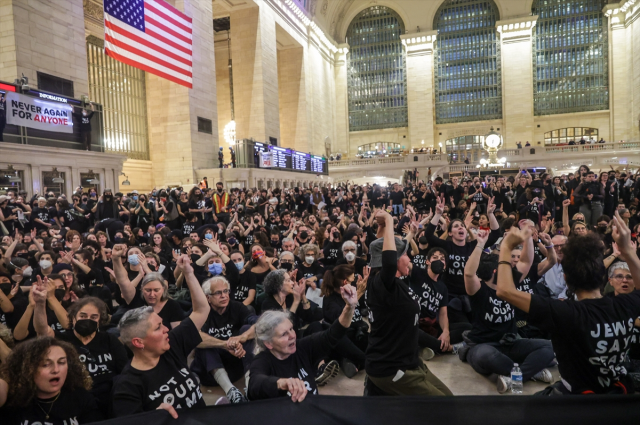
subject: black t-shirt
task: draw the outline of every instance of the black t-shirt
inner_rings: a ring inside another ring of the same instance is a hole
[[[48,229],[48,227],[40,223],[35,221],[35,219],[40,219],[44,223],[51,224],[52,219],[58,215],[55,209],[46,207],[42,208],[36,207],[32,210],[31,217],[32,224],[37,228],[35,229],[41,230]]]
[[[418,267],[424,270],[426,270],[427,266],[426,264],[427,258],[427,252],[428,252],[430,248],[424,249],[420,249],[418,246],[418,254],[414,256],[410,256],[412,262],[414,266],[414,267]]]
[[[94,114],[94,110],[90,112],[89,111],[85,117],[82,113],[83,112],[77,113],[73,113],[72,115],[77,119],[79,123],[79,127],[81,132],[90,132],[91,130],[91,119]]]
[[[305,266],[302,262],[298,265],[298,271],[296,275],[297,282],[298,281],[303,278],[310,278],[316,276],[318,279],[318,284],[320,279],[323,277],[325,271],[318,261],[314,261],[309,267]]]
[[[329,323],[333,323],[338,320],[346,304],[340,293],[334,292],[332,294],[323,298],[323,303],[322,307],[324,320]],[[352,324],[357,326],[365,323],[361,314],[359,307],[356,307],[353,315]]]
[[[195,231],[196,227],[198,227],[198,223],[197,221],[195,222],[184,222],[182,226],[182,229],[183,235],[187,236],[191,234],[191,233]]]
[[[588,391],[601,394],[611,391],[617,381],[622,381],[628,388],[632,388],[627,382],[627,371],[623,363],[631,346],[631,341],[634,335],[634,321],[640,314],[640,291],[635,291],[630,294],[578,301],[570,300],[561,301],[532,295],[529,316],[529,323],[551,334],[551,338],[561,376],[568,385],[567,389],[576,394]]]
[[[242,302],[249,297],[249,290],[256,290],[256,278],[255,274],[248,271],[244,271],[246,272],[239,274],[239,278],[238,283],[234,288],[232,284],[233,297],[231,298],[237,301]]]
[[[417,267],[413,267],[409,283],[410,288],[419,299],[421,309],[420,318],[424,318],[437,319],[440,308],[448,306],[448,291],[441,275],[436,282],[431,279],[427,271]]]
[[[81,223],[79,217],[75,214],[80,214],[80,212],[76,210],[72,207],[65,210],[58,211],[58,217],[64,219],[64,226],[82,233],[85,229],[86,225],[83,223]]]
[[[469,339],[476,343],[499,342],[506,333],[514,334],[517,332],[516,328],[515,313],[514,308],[507,302],[497,297],[496,290],[489,287],[486,283],[481,281],[480,288],[474,295],[470,296],[470,301],[472,309],[472,329],[468,335]]]
[[[28,406],[23,408],[5,407],[0,411],[1,423],[4,425],[82,425],[92,422],[96,422],[104,419],[97,406],[94,396],[84,389],[80,388],[73,390],[69,390],[63,387],[57,399],[53,398],[49,399],[34,399]],[[47,411],[49,411],[49,418],[45,420]],[[54,403],[51,402],[55,399]]]
[[[530,294],[534,293],[535,286],[539,279],[538,270],[538,266],[540,263],[540,258],[536,255],[534,255],[532,264],[528,274],[522,281],[516,283],[516,287],[519,291],[526,292]],[[514,307],[515,311],[516,323],[522,321],[526,321],[528,315],[520,309]]]
[[[397,270],[396,250],[382,252],[382,269],[369,283],[365,293],[366,303],[369,309],[369,320],[371,327],[366,357],[365,369],[368,374],[375,377],[384,377],[393,376],[400,370],[404,371],[417,368],[421,363],[418,354],[418,321],[420,313],[420,305],[412,294],[407,284],[395,277]]]
[[[213,337],[222,340],[228,340],[230,337],[240,335],[240,328],[247,323],[247,319],[253,315],[246,306],[240,302],[236,301],[230,300],[228,306],[222,314],[218,314],[212,307],[207,320],[200,331],[208,334]]]
[[[324,253],[324,257],[322,261],[325,266],[334,266],[339,259],[343,257],[342,249],[342,242],[337,241],[331,242],[326,240],[324,244],[323,253]]]
[[[402,205],[403,203],[403,199],[405,199],[405,196],[404,192],[400,191],[396,192],[392,191],[389,195],[390,200],[392,201],[392,205]]]
[[[170,329],[171,329],[171,322],[181,322],[185,317],[185,313],[178,302],[170,298],[168,298],[164,306],[158,314],[163,319],[163,325]],[[130,304],[127,305],[127,309],[132,309],[142,307],[147,305],[143,297],[139,288],[136,288],[136,293]]]
[[[367,262],[364,260],[358,257],[356,257],[353,267],[355,268],[355,272],[356,278],[360,276],[363,276],[363,271],[365,266],[367,266]],[[348,264],[347,260],[344,258],[340,258],[336,263],[336,265]]]
[[[326,331],[314,334],[298,340],[296,344],[296,352],[284,360],[279,360],[269,351],[263,351],[256,355],[251,364],[248,396],[249,400],[256,400],[287,396],[287,392],[277,389],[277,381],[281,378],[298,378],[303,381],[308,393],[315,395],[318,393],[315,377],[318,362],[326,357],[346,333],[346,329],[337,321]]]
[[[125,367],[120,376],[116,378],[112,395],[112,412],[114,416],[120,417],[157,409],[163,403],[167,403],[178,409],[205,407],[198,379],[195,374],[189,371],[187,363],[187,355],[203,341],[198,330],[190,318],[186,318],[178,327],[168,332],[170,349],[160,356],[158,363],[154,368],[142,371],[134,368],[129,364]]]

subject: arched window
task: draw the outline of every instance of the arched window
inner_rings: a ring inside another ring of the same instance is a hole
[[[572,142],[579,144],[582,139],[586,141],[594,140],[597,141],[599,133],[598,129],[585,127],[569,127],[546,132],[544,135],[545,141],[545,145],[568,144]]]
[[[534,32],[533,44],[534,58],[534,115],[543,115],[609,109],[608,58],[608,35],[606,22],[602,10],[607,0],[538,0],[533,3],[532,12],[539,17]]]
[[[472,162],[477,162],[482,156],[484,152],[482,146],[485,136],[471,135],[466,136],[462,136],[446,140],[445,143],[445,147],[449,163],[457,163],[464,162],[464,160],[468,158]]]
[[[493,0],[446,0],[435,15],[434,28],[438,30],[435,55],[436,124],[495,119],[502,118],[501,68],[499,35],[496,30],[496,21],[500,19],[498,10]]]
[[[348,62],[348,86],[350,131],[403,127],[408,126],[408,119],[405,58],[400,36],[404,31],[404,23],[396,12],[384,6],[373,6],[362,11],[352,21],[347,32],[347,42],[351,46]]]

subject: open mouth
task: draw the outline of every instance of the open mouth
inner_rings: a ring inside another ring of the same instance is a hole
[[[58,385],[60,381],[60,378],[58,377],[54,378],[53,378],[49,380],[50,384],[56,386],[54,385]]]
[[[623,284],[622,286],[621,284],[621,289],[626,290],[630,289],[629,288],[629,285],[625,284]]]

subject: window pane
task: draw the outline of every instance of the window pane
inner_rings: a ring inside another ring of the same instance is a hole
[[[364,10],[353,19],[347,32],[347,41],[350,46],[348,62],[348,83],[350,131],[402,127],[408,126],[408,114],[406,96],[406,69],[404,52],[400,37],[404,30],[404,24],[400,18],[392,9],[382,6],[373,6]]]
[[[447,0],[440,8],[436,14],[434,26],[438,31],[435,48],[436,124],[462,122],[502,118],[500,44],[495,26],[499,16],[495,3],[491,0]]]

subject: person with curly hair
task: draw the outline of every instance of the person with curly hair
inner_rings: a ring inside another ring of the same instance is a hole
[[[1,415],[3,425],[12,425],[36,423],[59,425],[75,423],[79,425],[102,420],[103,416],[98,409],[94,398],[89,392],[92,385],[92,380],[80,360],[77,351],[69,344],[51,337],[39,337],[17,345],[0,369],[0,406],[6,403]]]

